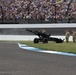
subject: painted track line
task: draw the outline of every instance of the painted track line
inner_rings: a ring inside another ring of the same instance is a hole
[[[18,43],[18,45],[20,48],[32,51],[40,52],[45,53],[57,54],[62,55],[72,56],[76,56],[76,54],[73,53],[63,52],[51,51],[44,50],[37,48],[28,46],[28,45]]]

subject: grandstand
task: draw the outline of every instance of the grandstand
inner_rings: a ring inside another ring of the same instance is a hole
[[[47,23],[76,23],[76,1],[74,0],[0,0],[0,24],[32,24]]]

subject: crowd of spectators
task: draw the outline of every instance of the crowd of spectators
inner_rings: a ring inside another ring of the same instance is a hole
[[[25,21],[29,19],[29,20],[33,19],[31,20],[42,20],[47,21],[56,20],[58,22],[64,22],[66,21],[64,20],[69,18],[71,22],[72,19],[72,22],[76,22],[75,19],[76,21],[76,1],[72,2],[70,8],[69,9],[69,13],[67,17],[66,16],[66,12],[68,7],[69,1],[67,0],[65,3],[64,1],[60,3],[56,4],[57,3],[51,3],[53,2],[49,0],[45,1],[47,0],[1,0],[0,3],[0,19],[4,18],[2,19],[7,20],[12,20],[19,21],[24,20]]]

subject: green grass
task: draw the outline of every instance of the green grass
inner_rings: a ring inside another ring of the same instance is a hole
[[[76,43],[71,42],[67,43],[66,42],[60,43],[50,42],[46,44],[41,43],[35,44],[34,45],[33,41],[25,41],[20,43],[26,44],[30,46],[42,49],[56,51],[60,51],[65,52],[76,53]]]

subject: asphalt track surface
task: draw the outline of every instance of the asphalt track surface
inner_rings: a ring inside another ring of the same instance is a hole
[[[76,75],[76,57],[70,56],[58,55],[45,53],[41,53],[32,51],[25,50],[18,47],[18,42],[0,42],[0,75]]]

